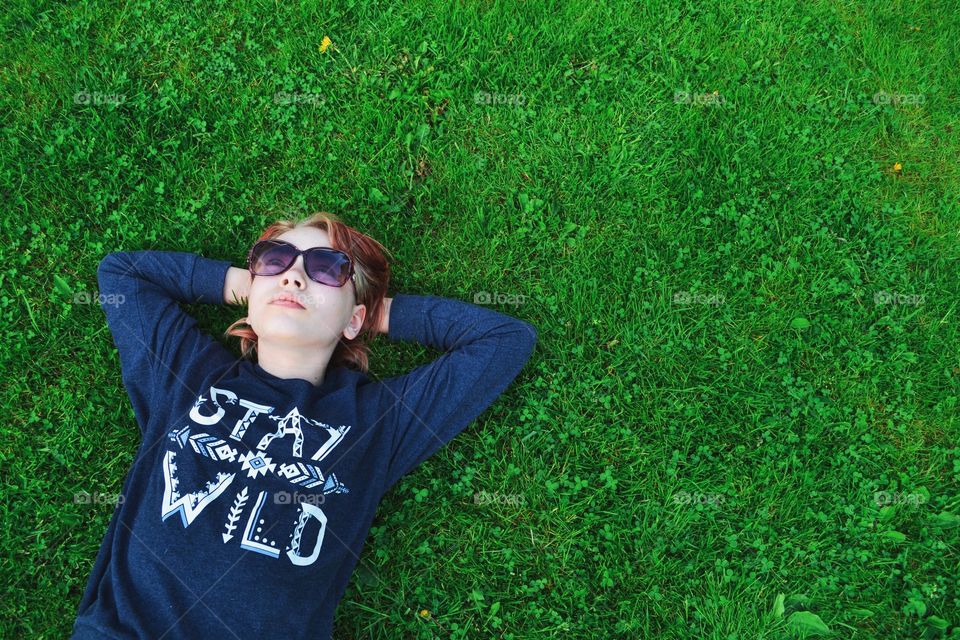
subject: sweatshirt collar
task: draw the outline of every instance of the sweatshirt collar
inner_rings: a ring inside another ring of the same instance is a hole
[[[255,377],[272,387],[300,393],[322,393],[339,386],[342,376],[342,367],[327,368],[323,382],[315,387],[310,381],[299,378],[281,378],[263,369],[257,362],[245,361],[244,363]]]

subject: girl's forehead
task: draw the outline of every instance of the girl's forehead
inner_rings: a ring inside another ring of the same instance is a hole
[[[303,250],[314,247],[320,247],[331,248],[328,236],[325,231],[312,227],[301,227],[284,232],[275,239],[291,243],[299,249]]]

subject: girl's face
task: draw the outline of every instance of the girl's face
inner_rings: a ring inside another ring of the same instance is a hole
[[[248,301],[248,322],[260,339],[276,343],[299,344],[311,347],[335,346],[342,336],[351,340],[358,334],[365,315],[365,305],[356,305],[354,282],[350,279],[342,288],[324,285],[309,278],[306,273],[302,254],[285,272],[272,276],[255,276],[252,281]],[[299,227],[283,233],[275,238],[292,244],[302,250],[314,247],[331,248],[327,232],[313,227]],[[274,300],[282,293],[293,296],[303,308],[278,303]]]

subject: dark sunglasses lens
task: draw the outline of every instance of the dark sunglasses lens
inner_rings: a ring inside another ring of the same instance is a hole
[[[256,248],[252,259],[251,270],[258,275],[276,275],[288,268],[292,261],[294,251],[289,245],[265,243],[260,245]]]
[[[306,256],[306,269],[311,278],[321,283],[333,286],[341,286],[349,279],[350,264],[348,259],[343,253],[327,251],[309,251]]]

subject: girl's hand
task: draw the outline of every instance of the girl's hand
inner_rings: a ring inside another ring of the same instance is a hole
[[[251,283],[251,279],[249,270],[231,266],[226,275],[224,286],[224,303],[232,305],[245,305],[248,301]]]
[[[391,305],[393,298],[384,297],[383,306],[383,314],[381,323],[378,329],[379,333],[387,334],[389,330],[389,320]]]

